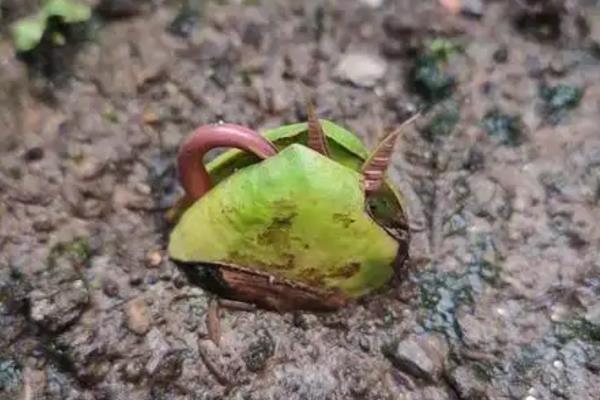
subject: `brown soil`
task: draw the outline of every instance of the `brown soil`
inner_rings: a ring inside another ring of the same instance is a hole
[[[7,34],[0,42],[0,399],[555,399],[592,400],[600,393],[600,146],[600,6],[593,1],[464,1],[471,11],[453,16],[435,1],[223,1],[189,2],[183,10],[179,1],[101,1],[100,15],[89,39],[41,54],[26,63],[16,55]],[[405,195],[414,231],[406,277],[386,289],[333,314],[223,311],[221,342],[218,348],[209,340],[205,320],[210,294],[192,285],[164,254],[169,230],[162,215],[180,194],[173,167],[178,144],[197,125],[223,120],[261,129],[304,120],[305,86],[316,91],[319,115],[352,129],[373,147],[380,127],[392,128],[418,108],[428,106],[423,117],[399,142],[390,177]],[[0,1],[2,27],[35,8],[35,2]],[[428,69],[418,62],[441,45],[436,62],[448,53],[448,62]],[[444,77],[453,77],[455,85],[445,85]]]

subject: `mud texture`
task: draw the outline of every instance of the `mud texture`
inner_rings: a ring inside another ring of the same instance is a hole
[[[17,57],[8,36],[7,24],[35,9],[36,1],[0,1],[0,326],[0,399],[203,399],[426,399],[597,399],[600,392],[600,105],[600,5],[593,1],[464,1],[464,11],[454,16],[434,1],[138,1],[88,1],[97,8],[93,21],[72,31],[65,46]],[[262,129],[305,119],[305,87],[315,91],[319,115],[353,129],[372,147],[382,129],[390,129],[421,108],[425,116],[399,140],[390,177],[405,195],[413,231],[409,262],[402,277],[383,290],[334,314],[222,311],[220,347],[209,341],[205,319],[211,295],[196,287],[164,256],[169,229],[162,215],[181,193],[173,166],[178,144],[197,125],[223,120]]]

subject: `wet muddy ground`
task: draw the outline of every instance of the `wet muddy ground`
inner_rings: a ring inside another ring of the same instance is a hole
[[[387,1],[270,2],[101,1],[93,22],[62,47],[21,60],[5,34],[0,44],[0,399],[528,399],[597,399],[600,392],[600,144],[600,4],[594,1],[464,1],[463,12],[453,16],[436,2]],[[304,119],[305,87],[315,91],[320,115],[356,131],[372,147],[380,127],[391,128],[421,107],[426,115],[399,140],[390,177],[405,194],[414,232],[405,276],[381,291],[335,314],[223,311],[220,347],[208,340],[205,316],[210,295],[194,286],[164,257],[168,231],[162,215],[180,194],[173,165],[178,144],[196,125],[223,120],[263,129]],[[35,8],[35,1],[0,1],[2,27]]]

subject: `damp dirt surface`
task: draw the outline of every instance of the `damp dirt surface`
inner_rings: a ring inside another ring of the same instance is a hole
[[[63,46],[25,57],[16,57],[5,26],[36,8],[36,1],[1,1],[0,78],[0,399],[133,399],[289,399],[553,399],[594,400],[600,392],[600,5],[593,1],[463,1],[463,11],[453,16],[436,1],[313,1],[181,2],[88,1],[97,8],[93,21]],[[389,176],[405,196],[412,232],[410,256],[401,276],[385,288],[337,312],[320,314],[222,310],[220,346],[210,341],[205,319],[211,295],[190,283],[165,254],[169,228],[162,216],[181,193],[173,168],[179,142],[198,125],[220,121],[243,124],[259,130],[304,120],[306,87],[315,94],[318,114],[351,129],[373,147],[382,130],[391,129],[420,108],[424,116],[399,139]]]

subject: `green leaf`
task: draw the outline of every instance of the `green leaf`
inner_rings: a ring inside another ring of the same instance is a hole
[[[320,119],[324,131],[328,139],[332,160],[355,171],[360,171],[364,161],[368,156],[368,152],[358,137],[344,128],[328,120]],[[225,152],[205,165],[214,185],[217,184],[237,171],[260,161],[256,156],[236,149]],[[307,123],[297,123],[264,131],[263,135],[276,145],[280,151],[293,143],[306,144]],[[395,213],[405,209],[405,200],[386,179],[383,191],[388,194],[387,199],[393,199]]]
[[[43,6],[43,13],[48,17],[61,17],[65,23],[72,23],[83,22],[87,20],[91,17],[91,9],[88,5],[80,3],[76,1],[68,0],[50,0]]]
[[[329,141],[332,159],[350,168],[358,170],[362,164],[363,160],[367,158],[368,152],[358,137],[346,129],[327,120],[320,119],[324,131]],[[206,165],[208,171],[215,184],[235,171],[258,161],[257,157],[235,149],[221,154]],[[280,150],[293,143],[306,144],[307,123],[297,123],[264,131],[263,135],[277,146]]]
[[[328,289],[338,289],[350,296],[360,296],[383,285],[393,274],[392,264],[397,254],[398,243],[370,218],[364,211],[365,202],[360,173],[299,144],[291,144],[275,156],[244,168],[220,182],[200,200],[188,208],[171,234],[169,249],[169,256],[180,261],[226,262],[277,274],[289,279]]]
[[[23,52],[28,51],[36,47],[40,41],[46,28],[46,18],[42,13],[36,16],[23,19],[15,23],[12,28],[12,33],[16,48],[18,51]]]
[[[274,142],[283,139],[297,136],[299,134],[307,130],[307,123],[306,122],[302,123],[297,123],[283,126],[265,131],[263,135],[268,139]]]
[[[328,120],[321,120],[322,125],[326,135],[345,149],[365,160],[368,156],[368,152],[361,141],[357,136],[346,129]]]

